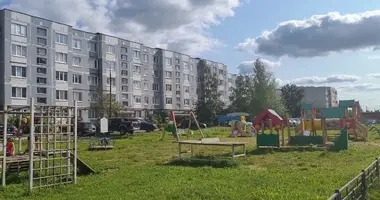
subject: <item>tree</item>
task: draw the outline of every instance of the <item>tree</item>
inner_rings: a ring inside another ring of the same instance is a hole
[[[236,83],[236,87],[233,92],[230,98],[231,102],[231,106],[235,111],[242,112],[246,112],[253,116],[257,115],[264,111],[264,109],[269,108],[273,109],[283,115],[285,110],[282,102],[281,97],[277,96],[276,93],[277,84],[275,78],[272,73],[268,71],[260,59],[255,59],[253,73],[247,74],[242,74],[237,77]]]
[[[285,107],[290,115],[293,117],[299,117],[300,115],[300,111],[302,100],[304,96],[304,91],[300,88],[293,84],[288,84],[281,87],[281,96],[284,102]]]
[[[116,101],[115,97],[112,97],[111,103],[110,105],[110,94],[106,92],[99,92],[96,99],[96,105],[95,107],[98,117],[109,117],[110,107],[111,104],[111,108],[112,113],[111,114],[112,116],[110,117],[115,117],[120,115],[120,114],[123,109],[123,105],[117,101]]]
[[[218,90],[218,80],[216,74],[212,74],[210,68],[203,59],[200,62],[200,68],[203,70],[200,77],[200,92],[198,96],[198,100],[196,106],[196,111],[198,120],[204,123],[212,125],[216,122],[217,116],[222,110],[224,106],[224,102],[220,100],[221,94]]]

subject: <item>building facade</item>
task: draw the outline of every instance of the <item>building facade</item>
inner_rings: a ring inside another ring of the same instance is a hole
[[[198,97],[197,92],[197,78],[200,73],[198,65],[201,59],[176,52],[155,48],[151,48],[139,43],[99,33],[92,33],[72,28],[72,26],[9,10],[4,8],[0,13],[0,46],[2,53],[0,53],[0,105],[28,105],[28,98],[36,98],[36,104],[47,105],[72,105],[75,99],[81,109],[80,114],[83,119],[98,118],[95,107],[99,91],[112,93],[112,97],[121,103],[125,110],[133,112],[137,117],[143,117],[154,109],[187,110],[194,108]],[[226,66],[220,63],[206,61],[211,68],[212,72],[218,75],[219,89],[222,93],[222,100],[228,103],[228,98],[237,75],[228,74]]]
[[[302,101],[304,103],[310,103],[314,104],[317,108],[326,108],[337,107],[338,105],[338,100],[337,91],[335,88],[331,87],[326,87],[322,86],[324,87],[300,87],[304,92],[304,97]]]

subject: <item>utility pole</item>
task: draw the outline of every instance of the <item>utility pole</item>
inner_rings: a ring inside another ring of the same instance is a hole
[[[109,92],[110,96],[109,109],[109,118],[111,118],[112,112],[112,80],[111,73],[110,64],[108,64],[109,68],[109,72],[110,86]]]

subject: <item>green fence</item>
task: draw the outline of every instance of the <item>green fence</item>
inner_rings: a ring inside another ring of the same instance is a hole
[[[367,189],[370,187],[379,179],[380,175],[380,161],[377,157],[375,161],[369,166],[361,172],[361,173],[351,180],[341,188],[336,190],[335,193],[327,200],[343,200],[347,199],[358,200],[366,199],[366,197]]]

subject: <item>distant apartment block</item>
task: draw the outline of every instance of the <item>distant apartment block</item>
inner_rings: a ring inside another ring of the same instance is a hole
[[[317,108],[325,108],[336,107],[338,106],[338,102],[337,91],[335,88],[331,87],[301,87],[302,90],[303,88],[304,93],[304,97],[302,101],[304,103],[310,103],[314,104]]]
[[[31,97],[36,98],[36,103],[43,105],[72,105],[75,99],[81,108],[80,114],[83,119],[98,118],[94,108],[96,98],[100,91],[111,92],[114,98],[121,103],[126,111],[133,112],[135,116],[143,117],[153,110],[157,109],[178,110],[188,110],[193,109],[198,98],[197,88],[199,84],[197,80],[204,66],[199,66],[201,59],[176,52],[155,48],[151,48],[139,43],[99,33],[92,33],[75,29],[71,26],[13,11],[4,8],[0,13],[0,47],[1,51],[0,56],[0,105],[28,105],[27,99]],[[210,61],[206,61],[213,73],[217,75],[219,84],[218,90],[224,95],[220,98],[228,104],[228,98],[235,84],[236,75],[229,74],[225,65]]]

